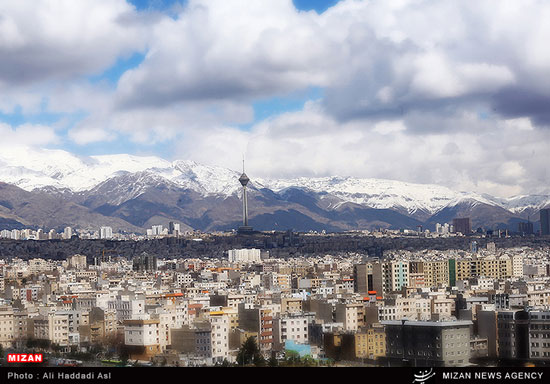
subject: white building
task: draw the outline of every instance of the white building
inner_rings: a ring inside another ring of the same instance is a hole
[[[303,344],[307,344],[309,342],[308,331],[308,321],[306,317],[296,317],[292,316],[290,317],[284,317],[280,319],[280,342],[284,344],[286,340],[291,340],[297,343]]]
[[[228,315],[221,311],[210,312],[211,333],[211,356],[213,360],[221,362],[225,359],[229,360],[229,332],[230,324]]]
[[[260,262],[261,260],[260,253],[260,249],[234,249],[228,251],[228,258],[229,262],[243,262],[247,263]]]
[[[145,319],[143,320],[126,320],[124,323],[124,339],[127,346],[139,347],[134,354],[144,356],[159,354],[160,350],[159,319]]]
[[[100,232],[100,238],[103,239],[111,239],[113,236],[113,232],[111,227],[110,227],[104,226],[106,227],[101,227]]]
[[[64,230],[63,235],[63,239],[71,239],[72,235],[72,228],[70,227],[66,227]]]

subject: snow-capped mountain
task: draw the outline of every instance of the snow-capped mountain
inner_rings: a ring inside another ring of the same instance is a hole
[[[419,211],[434,214],[446,206],[455,205],[466,199],[471,199],[490,204],[492,204],[479,194],[460,192],[456,192],[443,186],[416,184],[389,180],[375,179],[361,179],[349,177],[329,177],[313,179],[303,178],[285,180],[262,181],[267,187],[277,192],[290,187],[302,187],[320,193],[325,192],[337,197],[344,202],[349,202],[373,208],[380,209],[402,208],[409,214],[414,214]]]
[[[213,215],[226,216],[220,223],[238,222],[240,215],[239,203],[240,185],[237,180],[241,172],[224,168],[199,164],[193,161],[180,160],[171,162],[154,156],[113,155],[81,157],[59,150],[31,150],[27,148],[3,149],[0,155],[0,181],[16,186],[28,192],[54,195],[86,207],[96,213],[115,215],[139,227],[156,218],[188,219],[187,223],[194,228],[199,222],[202,229],[220,221]],[[489,207],[498,208],[499,221],[533,215],[542,208],[550,205],[550,195],[530,195],[502,198],[468,192],[461,192],[437,185],[415,184],[389,180],[342,177],[279,179],[263,179],[251,175],[251,198],[257,199],[256,210],[258,215],[273,215],[277,212],[296,212],[326,226],[345,217],[337,218],[333,212],[344,212],[352,208],[357,223],[366,222],[367,210],[390,210],[400,213],[404,217],[391,219],[401,223],[416,224],[406,221],[405,216],[421,223],[428,222],[431,216],[446,217],[444,211],[449,210],[455,214],[465,209],[470,213],[479,206],[486,212]],[[222,209],[223,204],[231,204],[232,210]],[[379,214],[373,221],[385,221]],[[300,189],[301,194],[287,192]],[[15,209],[9,215],[18,215]]]

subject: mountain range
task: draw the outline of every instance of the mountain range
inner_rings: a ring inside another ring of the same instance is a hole
[[[168,161],[151,156],[114,155],[79,157],[62,150],[11,148],[0,152],[0,229],[32,227],[60,229],[67,226],[91,230],[105,225],[112,226],[114,230],[143,233],[145,229],[157,224],[167,225],[169,221],[179,222],[183,230],[195,229],[205,231],[236,229],[240,225],[242,216],[240,172],[220,167],[203,165],[192,161]],[[504,198],[475,193],[454,191],[443,186],[408,183],[390,180],[337,177],[278,179],[257,178],[249,174],[249,204],[250,224],[258,230],[280,230],[293,229],[299,231],[320,230],[337,231],[384,228],[404,228],[415,229],[419,226],[433,230],[436,223],[449,223],[456,217],[470,217],[473,227],[517,229],[518,223],[529,219],[537,224],[539,209],[550,206],[550,194],[526,195]]]

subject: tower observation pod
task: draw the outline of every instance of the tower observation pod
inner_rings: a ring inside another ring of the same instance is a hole
[[[240,182],[243,188],[242,198],[243,200],[243,225],[237,229],[239,233],[248,233],[253,232],[253,228],[248,225],[248,214],[247,191],[247,186],[250,180],[244,171],[244,159],[243,161],[243,172],[239,179],[239,183]]]

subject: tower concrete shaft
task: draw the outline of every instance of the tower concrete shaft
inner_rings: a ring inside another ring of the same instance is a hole
[[[247,185],[243,186],[243,226],[246,227],[248,226],[248,214],[247,195],[247,190],[246,186]]]

